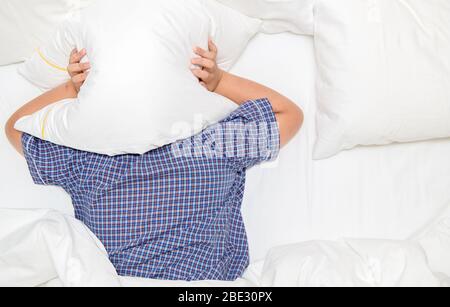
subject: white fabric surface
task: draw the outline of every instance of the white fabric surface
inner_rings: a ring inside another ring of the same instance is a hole
[[[450,141],[438,141],[371,148],[359,148],[323,161],[312,161],[312,150],[315,139],[314,54],[312,38],[283,34],[273,36],[259,35],[251,44],[235,68],[235,72],[273,87],[299,103],[305,111],[306,121],[301,133],[293,142],[283,150],[278,163],[255,168],[249,172],[243,210],[249,237],[252,262],[264,259],[270,249],[277,246],[313,240],[335,240],[348,237],[355,238],[402,240],[407,238],[434,219],[450,201]],[[33,186],[24,162],[7,144],[3,132],[0,137],[0,208],[54,208],[70,214],[72,211],[69,198],[57,188]],[[15,72],[13,66],[0,68],[0,125],[4,123],[11,112],[40,91],[29,86]]]
[[[93,0],[41,0],[37,1],[33,0],[2,0],[0,4],[0,39],[1,43],[0,54],[0,65],[5,65],[22,61],[29,57],[42,43],[51,38],[55,27],[64,20],[79,9],[89,4]]]
[[[317,0],[315,6],[315,46],[318,71],[317,86],[317,99],[320,111],[317,116],[318,136],[314,157],[318,159],[326,158],[359,145],[382,145],[397,142],[403,143],[450,137],[450,2],[446,0],[339,0]]]
[[[263,19],[262,32],[269,34],[284,32],[288,31],[293,33],[307,35],[313,35],[314,31],[314,5],[316,0],[230,0],[216,0],[221,3],[252,17]]]
[[[269,254],[263,266],[259,263],[251,266],[243,278],[233,282],[224,282],[202,281],[190,283],[178,281],[171,282],[122,277],[117,275],[102,245],[83,224],[73,218],[51,210],[24,210],[0,209],[0,286],[135,286],[179,286],[206,287],[227,286],[236,287],[259,286],[429,286],[450,286],[450,276],[444,268],[448,268],[448,259],[440,256],[450,254],[450,208],[423,234],[425,238],[420,241],[344,240],[340,242],[329,242],[319,241],[275,248]],[[441,242],[433,245],[420,244],[425,241]]]
[[[268,287],[274,286],[279,287],[293,286],[302,287],[396,287],[450,287],[450,275],[441,272],[435,268],[448,267],[450,260],[444,257],[450,252],[450,230],[448,226],[450,214],[440,220],[440,223],[431,228],[432,234],[427,238],[441,243],[437,245],[425,245],[413,240],[405,241],[371,240],[355,240],[347,239],[336,242],[314,241],[275,248],[268,254],[259,284]],[[428,259],[434,260],[439,259],[436,263]]]
[[[358,148],[323,161],[313,161],[312,153],[316,137],[315,117],[317,107],[315,97],[315,68],[312,38],[284,34],[272,36],[262,35],[252,42],[233,71],[277,89],[298,103],[305,112],[305,124],[299,136],[282,151],[278,163],[255,168],[249,172],[243,209],[248,232],[252,259],[257,260],[263,258],[270,247],[318,239],[323,240],[334,240],[344,237],[400,240],[409,237],[419,226],[428,224],[450,201],[450,140],[445,140],[375,147]]]
[[[81,12],[79,18],[74,18],[55,40],[72,38],[72,43],[54,42],[50,44],[65,47],[44,49],[40,52],[55,51],[62,52],[66,57],[51,55],[50,59],[65,59],[65,63],[57,63],[61,67],[67,66],[71,50],[76,46],[78,50],[86,48],[91,68],[88,76],[76,99],[65,100],[49,106],[30,116],[25,116],[16,123],[16,129],[61,145],[85,151],[113,156],[124,154],[143,154],[149,151],[195,135],[211,124],[217,123],[238,107],[227,98],[208,91],[201,86],[190,70],[192,58],[198,57],[193,50],[194,46],[208,50],[208,38],[212,38],[219,49],[217,63],[223,70],[229,70],[239,57],[251,38],[259,31],[261,21],[244,15],[217,2],[202,0],[127,0],[98,0],[88,8]],[[33,76],[33,72],[41,72],[45,69],[59,73],[38,55],[25,63],[21,71],[22,75],[36,84],[42,84],[46,80],[35,80],[42,75]],[[62,71],[62,80],[68,80],[68,74]],[[49,88],[55,87],[55,82],[50,82]]]
[[[0,209],[0,286],[18,286],[22,287],[53,286],[85,287],[90,286],[105,286],[109,287],[126,286],[187,286],[191,287],[210,286],[230,286],[243,287],[256,285],[251,281],[253,277],[252,268],[250,268],[246,278],[232,283],[228,282],[196,282],[190,283],[179,281],[161,281],[119,277],[108,259],[107,254],[102,244],[98,240],[81,222],[70,216],[62,214],[56,211],[43,209],[35,210]]]
[[[35,211],[19,210],[0,210],[0,286],[39,286],[57,277],[62,281],[64,286],[119,286],[120,283],[113,265],[108,261],[107,254],[102,245],[94,235],[80,222],[69,216],[64,216],[56,211],[42,210]]]

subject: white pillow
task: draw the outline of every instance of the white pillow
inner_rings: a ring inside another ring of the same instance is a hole
[[[0,39],[1,43],[0,54],[0,65],[5,65],[22,61],[29,57],[39,45],[51,38],[56,26],[79,9],[89,4],[92,0],[42,0],[38,1],[32,0],[2,0],[0,6]]]
[[[131,153],[142,154],[150,150],[190,136],[199,132],[207,126],[220,120],[236,108],[234,103],[201,87],[190,71],[190,59],[194,57],[193,46],[207,47],[208,37],[212,36],[219,48],[218,62],[222,68],[229,69],[238,58],[250,39],[258,32],[261,22],[243,15],[215,2],[202,0],[156,0],[152,1],[140,0],[125,1],[119,0],[100,0],[82,12],[77,21],[70,21],[49,46],[41,50],[42,56],[34,56],[21,70],[22,75],[32,82],[44,88],[50,88],[68,79],[67,73],[61,70],[67,65],[69,53],[73,47],[86,48],[92,67],[89,77],[76,100],[62,101],[18,122],[15,128],[54,143],[86,151],[110,155]]]
[[[315,159],[330,157],[342,150],[353,148],[358,145],[381,145],[396,142],[407,142],[450,137],[450,6],[448,0],[410,0],[406,1],[378,0],[363,1],[359,0],[320,0],[316,2],[315,17],[315,42],[318,71],[317,89],[319,109],[317,121],[318,138],[315,150]]]
[[[249,16],[262,19],[264,22],[261,30],[265,33],[271,34],[290,31],[296,34],[312,35],[314,31],[314,4],[316,0],[230,0],[216,0]]]
[[[79,30],[80,28],[78,16],[64,21],[56,31],[53,38],[35,50],[29,59],[18,67],[18,72],[29,81],[43,90],[49,90],[68,81],[70,78],[67,69],[69,59],[72,50],[79,45],[83,46],[82,38]],[[82,62],[86,62],[89,57],[85,57]]]

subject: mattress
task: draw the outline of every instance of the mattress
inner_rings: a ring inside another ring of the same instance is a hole
[[[436,217],[450,201],[450,140],[445,140],[380,147],[360,148],[346,152],[328,160],[316,161],[312,160],[312,150],[315,139],[315,68],[313,42],[311,38],[284,34],[270,36],[261,34],[253,40],[237,65],[233,68],[233,72],[272,87],[296,101],[304,110],[306,119],[301,133],[281,153],[278,161],[249,170],[243,209],[249,239],[252,262],[256,263],[265,257],[268,251],[275,246],[313,240],[350,238],[406,239]],[[0,137],[0,208],[47,208],[56,209],[69,214],[73,212],[69,197],[59,188],[34,186],[27,172],[25,162],[8,146],[3,132]],[[22,104],[39,94],[39,90],[29,84],[16,73],[17,66],[0,67],[0,124],[4,124],[10,114]]]

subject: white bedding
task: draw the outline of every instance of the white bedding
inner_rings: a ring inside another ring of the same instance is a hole
[[[249,237],[252,262],[264,259],[270,249],[276,246],[314,240],[334,240],[345,237],[404,240],[434,219],[450,202],[450,141],[446,140],[372,148],[360,148],[323,161],[312,161],[312,150],[315,139],[314,59],[312,38],[282,34],[273,36],[259,35],[251,44],[233,71],[271,86],[298,102],[306,113],[306,122],[301,134],[282,152],[278,163],[255,168],[249,172],[243,210]],[[70,199],[61,191],[55,188],[33,186],[27,173],[25,162],[10,149],[2,133],[0,137],[0,167],[2,171],[0,178],[0,208],[54,208],[71,215]],[[26,84],[15,72],[15,66],[0,67],[0,125],[4,123],[10,113],[21,104],[39,93],[36,89]]]
[[[263,265],[256,263],[250,267],[242,279],[232,282],[202,281],[189,283],[177,281],[157,281],[123,277],[119,277],[107,257],[106,251],[99,241],[82,223],[71,217],[52,210],[32,210],[0,209],[0,286],[107,286],[111,287],[156,286],[187,286],[192,287],[215,286],[243,287],[270,286],[450,286],[450,268],[448,264],[450,253],[450,208],[416,238],[402,241],[374,240],[342,240],[338,242],[315,241],[274,248],[268,255]]]
[[[316,109],[315,92],[315,67],[312,38],[284,34],[273,36],[259,36],[251,45],[233,71],[273,87],[298,102],[305,111],[305,124],[300,135],[287,147],[283,150],[277,166],[256,168],[249,172],[243,209],[250,239],[251,256],[255,260],[263,258],[270,247],[317,239],[328,239],[333,240],[345,237],[362,238],[405,239],[420,227],[426,224],[450,202],[450,140],[446,140],[356,149],[322,161],[312,161],[312,151],[316,137],[314,118]]]

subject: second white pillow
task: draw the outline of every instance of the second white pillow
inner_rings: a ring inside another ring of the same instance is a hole
[[[412,0],[406,1],[376,0],[318,0],[316,4],[315,48],[318,67],[317,94],[319,108],[317,121],[318,137],[315,152],[315,159],[326,158],[336,154],[342,150],[350,149],[358,145],[383,145],[395,142],[409,142],[450,137],[450,6],[448,0]]]

